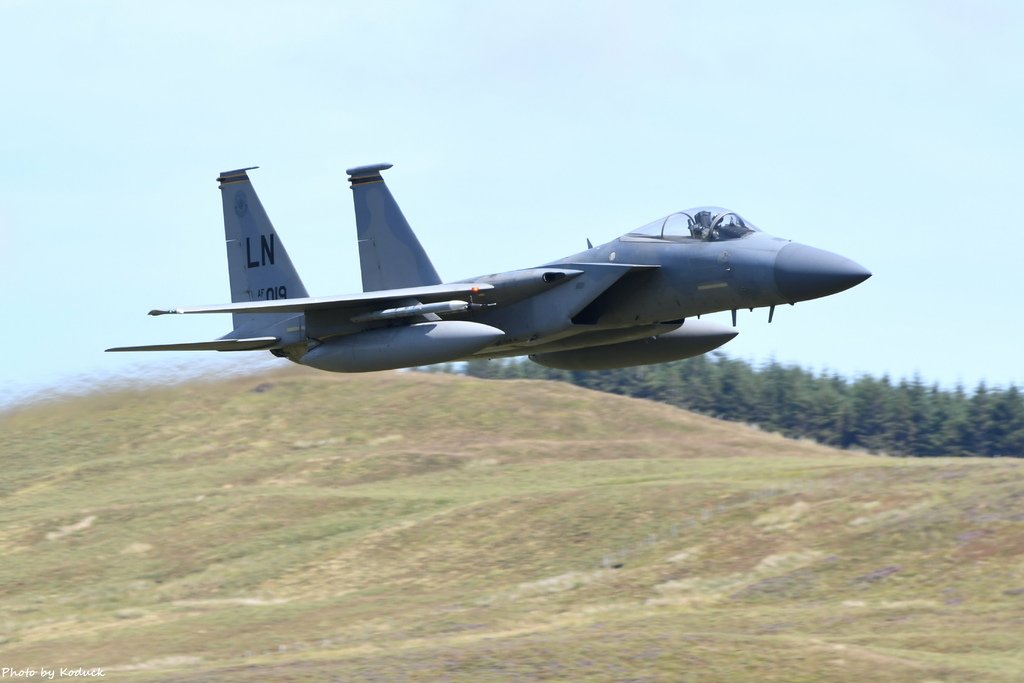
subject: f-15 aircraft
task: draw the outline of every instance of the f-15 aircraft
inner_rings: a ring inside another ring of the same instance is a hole
[[[839,255],[769,235],[736,213],[719,207],[701,207],[673,213],[595,247],[539,267],[493,274],[445,284],[438,274],[381,176],[391,164],[376,164],[347,169],[354,200],[363,293],[334,296],[310,297],[254,190],[247,168],[224,172],[217,178],[222,196],[231,303],[150,311],[150,315],[231,313],[233,330],[213,341],[111,348],[107,351],[264,350],[297,363],[334,372],[368,372],[464,360],[523,356],[545,366],[573,370],[595,370],[658,363],[699,355],[720,346],[735,337],[736,309],[768,306],[770,323],[776,306],[823,297],[851,288],[872,275],[867,269]],[[733,327],[697,319],[703,314],[732,310]]]

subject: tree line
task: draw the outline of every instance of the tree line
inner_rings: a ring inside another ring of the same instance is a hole
[[[1024,397],[1016,386],[992,389],[982,382],[971,393],[960,387],[949,390],[926,384],[918,377],[893,382],[889,377],[862,376],[851,381],[833,373],[814,373],[800,368],[772,362],[759,366],[716,353],[671,363],[593,372],[579,372],[550,369],[525,360],[479,361],[434,367],[437,371],[459,372],[475,377],[501,379],[539,379],[563,381],[594,390],[659,401],[718,418],[747,423],[794,438],[810,438],[826,445],[899,455],[926,456],[1001,456],[1024,457]]]

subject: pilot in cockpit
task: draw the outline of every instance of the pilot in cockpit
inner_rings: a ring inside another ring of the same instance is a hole
[[[701,210],[694,214],[689,227],[693,237],[700,239],[707,239],[711,232],[712,222],[712,215],[710,211],[706,210]]]

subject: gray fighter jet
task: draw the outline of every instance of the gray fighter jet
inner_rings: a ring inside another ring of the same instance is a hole
[[[737,334],[734,328],[698,319],[701,314],[730,310],[735,320],[737,308],[769,307],[769,323],[777,305],[819,298],[851,288],[871,276],[867,269],[839,255],[765,234],[735,212],[716,207],[702,207],[673,213],[611,240],[544,266],[443,283],[380,175],[391,164],[378,164],[347,169],[354,199],[363,293],[338,296],[310,297],[253,188],[246,169],[223,172],[220,177],[232,304],[153,310],[149,315],[231,313],[234,330],[214,341],[113,348],[107,351],[262,350],[304,365],[335,372],[367,372],[455,361],[528,355],[532,361],[558,369],[593,370],[658,363],[699,355],[723,345]]]

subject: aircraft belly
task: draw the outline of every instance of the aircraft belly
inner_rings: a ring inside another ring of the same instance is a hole
[[[380,328],[328,340],[312,348],[297,362],[319,369],[337,372],[366,372],[416,366],[457,360],[491,343],[503,335],[501,330],[475,322],[463,321],[439,321],[392,327]]]
[[[577,371],[599,370],[667,362],[702,354],[720,346],[736,336],[736,331],[722,325],[708,322],[691,321],[674,330],[641,339],[604,345],[595,345],[577,349],[530,354],[530,359],[539,364],[554,368]]]
[[[557,334],[538,339],[531,343],[510,345],[504,344],[487,347],[475,353],[472,357],[481,358],[499,358],[577,349],[613,344],[647,338],[676,330],[680,325],[673,323],[594,330],[591,326],[574,326]]]

